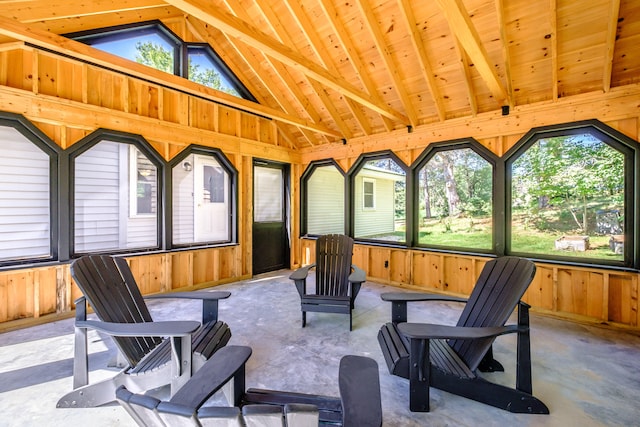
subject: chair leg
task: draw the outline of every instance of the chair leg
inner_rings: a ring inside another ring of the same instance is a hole
[[[306,312],[304,311],[302,311],[302,327],[305,327],[306,325]]]

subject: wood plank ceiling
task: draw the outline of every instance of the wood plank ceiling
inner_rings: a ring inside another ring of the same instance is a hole
[[[464,117],[540,102],[552,102],[558,98],[588,93],[601,93],[640,82],[640,0],[447,0],[425,1],[395,0],[62,0],[0,0],[0,43],[21,40],[43,45],[46,32],[60,34],[159,19],[186,41],[209,43],[265,108],[257,112],[279,121],[279,130],[295,149],[360,137]],[[72,52],[76,49],[72,43],[64,46]],[[229,96],[219,98],[229,105]],[[29,33],[40,34],[31,40]]]

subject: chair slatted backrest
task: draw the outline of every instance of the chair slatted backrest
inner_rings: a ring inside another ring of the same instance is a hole
[[[353,239],[345,235],[335,234],[328,234],[318,238],[316,244],[316,295],[339,296],[346,296],[348,293],[348,278],[351,272],[351,267],[353,248]]]
[[[463,311],[456,326],[486,327],[495,326],[503,326],[507,321],[530,284],[534,277],[536,268],[534,263],[527,259],[516,257],[502,257],[490,261],[486,263]],[[475,370],[478,366],[486,352],[496,338],[490,338],[483,340],[450,340],[449,344],[467,364],[471,370]]]
[[[128,265],[124,259],[101,255],[91,255],[75,260],[71,266],[71,275],[100,320],[107,322],[122,323],[136,323],[153,321]],[[115,342],[130,365],[134,368],[139,361],[162,341],[160,338],[150,337],[113,337]]]

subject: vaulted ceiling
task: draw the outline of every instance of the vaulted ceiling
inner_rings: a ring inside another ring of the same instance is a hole
[[[409,129],[461,117],[469,117],[534,103],[552,103],[562,97],[598,92],[602,93],[640,82],[640,0],[341,0],[0,0],[0,43],[23,40],[30,31],[39,35],[35,43],[42,43],[43,33],[61,34],[159,19],[186,41],[209,43],[265,108],[256,112],[279,121],[280,132],[293,148],[302,148],[405,128]],[[235,102],[222,94],[219,99],[229,105]],[[242,101],[236,106],[251,111]]]

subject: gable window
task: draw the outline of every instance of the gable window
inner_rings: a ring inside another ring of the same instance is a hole
[[[345,179],[344,172],[333,162],[329,160],[312,163],[302,176],[302,199],[301,208],[303,212],[303,233],[312,235],[341,234],[345,234]]]
[[[55,193],[57,152],[53,149],[53,144],[47,142],[37,129],[27,128],[19,117],[3,113],[0,117],[0,263],[53,259],[56,251],[52,241],[55,234],[54,208],[56,204]]]
[[[160,225],[159,209],[160,203],[158,190],[161,186],[159,180],[161,164],[158,156],[146,147],[141,137],[126,135],[114,132],[98,131],[72,147],[71,159],[73,182],[72,188],[73,210],[73,248],[75,253],[127,251],[158,248],[160,244],[159,235]]]
[[[592,259],[602,263],[629,263],[632,258],[634,234],[631,220],[634,210],[633,187],[633,144],[627,145],[613,136],[616,132],[595,121],[563,129],[533,130],[511,151],[507,162],[509,222],[508,247],[512,253],[539,255],[550,258]]]
[[[150,21],[141,23],[68,34],[66,36],[94,47],[130,60],[162,71],[184,77],[192,81],[237,97],[257,102],[255,98],[217,54],[210,45],[201,43],[186,43],[159,21]]]
[[[193,147],[170,163],[171,169],[172,242],[174,246],[214,243],[227,243],[234,241],[235,231],[235,209],[236,204],[235,195],[237,172],[223,154],[217,150]]]
[[[358,239],[375,240],[390,242],[406,242],[406,185],[406,168],[392,152],[380,152],[362,156],[354,165],[350,173],[350,184],[352,191],[352,205],[353,236]]]
[[[418,160],[416,172],[417,187],[418,191],[416,209],[418,224],[417,228],[418,232],[417,241],[419,245],[491,250],[493,242],[493,232],[494,156],[474,141],[459,141],[431,145]]]

